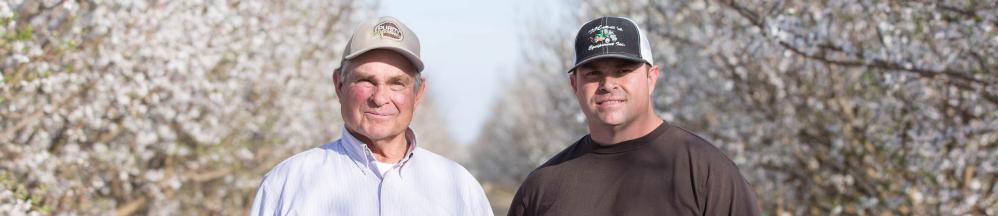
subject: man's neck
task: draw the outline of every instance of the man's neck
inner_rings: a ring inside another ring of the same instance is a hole
[[[372,140],[355,132],[348,130],[353,136],[366,145],[371,150],[374,157],[377,161],[385,163],[392,163],[390,164],[399,163],[405,155],[409,146],[406,136],[407,131],[393,137],[379,140]]]
[[[599,125],[589,124],[589,127],[592,139],[599,144],[608,145],[614,145],[622,142],[639,138],[650,133],[663,123],[662,119],[656,115],[653,114],[649,116],[643,116],[636,119],[628,124],[614,125]]]

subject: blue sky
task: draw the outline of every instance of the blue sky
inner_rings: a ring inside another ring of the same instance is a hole
[[[529,27],[523,27],[524,16],[541,13],[538,8],[551,8],[540,3],[525,0],[507,1],[471,1],[449,0],[421,1],[387,0],[382,2],[380,16],[393,16],[409,26],[421,39],[421,56],[426,66],[423,73],[428,78],[428,90],[447,119],[450,132],[462,143],[472,142],[491,110],[492,102],[499,96],[500,86],[504,80],[512,79],[516,63],[520,58],[520,42],[516,38]]]

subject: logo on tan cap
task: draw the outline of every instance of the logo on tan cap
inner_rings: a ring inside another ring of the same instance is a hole
[[[396,40],[396,41],[400,41],[404,38],[403,33],[399,27],[399,25],[392,21],[385,21],[376,25],[373,30],[374,35],[376,38]]]

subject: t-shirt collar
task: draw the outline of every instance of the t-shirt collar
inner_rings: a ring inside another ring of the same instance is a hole
[[[591,134],[586,136],[585,139],[588,139],[589,147],[592,152],[598,154],[614,154],[626,152],[634,150],[646,144],[651,142],[670,128],[670,124],[663,120],[658,127],[643,136],[611,145],[602,145],[591,139]]]

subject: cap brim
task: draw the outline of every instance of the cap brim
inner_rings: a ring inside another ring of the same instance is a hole
[[[377,49],[384,49],[393,51],[402,55],[408,59],[413,65],[416,69],[416,72],[420,72],[424,69],[424,65],[420,58],[414,53],[408,50],[402,49],[396,46],[384,45],[382,46],[375,46],[360,50],[358,50],[347,56],[344,59],[350,60],[357,57],[369,51]]]
[[[623,59],[636,62],[641,62],[651,64],[648,61],[638,56],[626,54],[601,54],[603,55],[598,55],[590,57],[581,61],[577,63],[571,68],[566,73],[570,73],[576,70],[580,66],[593,61],[601,59],[612,58]]]

